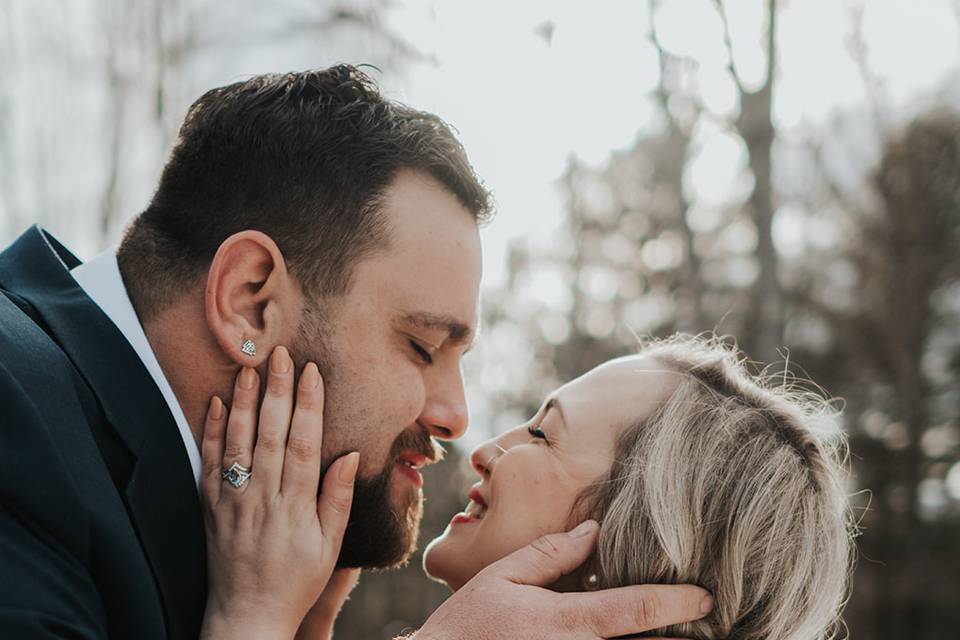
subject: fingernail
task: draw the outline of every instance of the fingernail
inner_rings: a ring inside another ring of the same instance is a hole
[[[300,383],[303,390],[311,390],[316,388],[320,381],[320,376],[317,367],[314,363],[310,362],[305,366],[302,374]]]
[[[277,346],[271,355],[270,366],[272,373],[281,374],[287,373],[290,369],[291,361],[287,351],[284,346]]]
[[[351,483],[354,481],[358,467],[359,459],[360,455],[359,452],[353,452],[348,454],[345,461],[341,465],[338,476],[339,480],[344,483]]]
[[[248,367],[244,367],[239,378],[239,386],[243,389],[248,390],[253,388],[256,382],[256,375],[254,370]]]
[[[217,396],[213,396],[211,400],[210,407],[210,418],[214,420],[218,420],[222,419],[224,410],[224,406],[222,400]]]
[[[594,531],[598,527],[598,523],[593,520],[587,520],[568,533],[573,538],[577,538],[585,536]]]
[[[708,595],[701,600],[700,607],[700,613],[705,614],[709,613],[713,607],[713,600],[712,596]]]

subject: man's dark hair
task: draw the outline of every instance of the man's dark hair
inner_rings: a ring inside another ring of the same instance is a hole
[[[208,91],[190,107],[151,203],[131,224],[118,250],[118,260],[140,320],[151,317],[179,298],[205,271],[220,244],[231,235],[246,228],[262,231],[275,241],[306,292],[322,297],[346,293],[356,263],[389,240],[379,208],[384,192],[399,170],[410,169],[426,173],[450,191],[481,224],[491,215],[491,197],[472,170],[463,148],[445,123],[438,117],[383,98],[369,76],[347,64],[327,69],[258,77]]]

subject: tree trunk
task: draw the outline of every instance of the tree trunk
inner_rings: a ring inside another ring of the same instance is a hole
[[[735,125],[748,150],[749,163],[755,182],[748,204],[757,234],[756,255],[759,271],[754,287],[752,307],[747,325],[747,335],[754,335],[751,356],[767,363],[778,358],[778,352],[783,340],[784,321],[783,298],[778,275],[778,256],[772,239],[772,224],[774,212],[772,177],[772,148],[775,137],[775,131],[772,119],[772,100],[776,63],[776,28],[777,0],[768,0],[768,35],[767,72],[764,84],[756,91],[745,91],[737,79],[740,90],[741,111]]]

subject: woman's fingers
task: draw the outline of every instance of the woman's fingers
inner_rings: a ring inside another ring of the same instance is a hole
[[[201,491],[208,505],[215,505],[219,499],[222,482],[222,466],[227,420],[225,406],[219,397],[213,396],[208,407],[201,446],[202,465],[201,486]]]
[[[223,469],[230,469],[234,464],[238,464],[245,470],[250,470],[252,465],[254,438],[256,433],[259,386],[259,378],[255,370],[247,366],[241,369],[236,382],[231,407],[228,418],[223,459]],[[232,487],[229,496],[245,489],[247,485],[243,484],[239,487]]]
[[[337,459],[328,469],[323,480],[323,486],[318,501],[317,511],[321,524],[322,534],[333,552],[335,557],[339,556],[340,547],[349,518],[354,488],[354,483],[359,463],[360,452],[353,452]]]
[[[273,496],[280,492],[284,457],[293,406],[294,366],[288,352],[283,346],[276,346],[269,361],[265,393],[260,410],[256,441],[253,456],[253,468],[256,474],[251,480],[251,484],[267,495]]]
[[[202,447],[204,459],[203,492],[208,498],[206,519],[210,584],[208,602],[214,602],[229,617],[236,607],[236,619],[248,619],[250,602],[268,603],[267,611],[256,613],[276,629],[292,620],[300,621],[317,600],[335,567],[349,516],[359,455],[355,453],[340,458],[329,467],[320,492],[320,478],[324,401],[323,384],[316,365],[308,362],[300,377],[294,409],[295,367],[286,349],[279,347],[271,354],[266,373],[266,390],[261,403],[257,373],[246,367],[239,374],[229,413],[216,397],[211,401]],[[223,477],[222,469],[235,463],[254,472],[248,483],[240,471]]]
[[[282,493],[288,497],[302,496],[313,500],[317,493],[319,486],[323,429],[324,389],[317,365],[309,361],[304,368],[299,381],[296,404],[287,441],[283,467]]]

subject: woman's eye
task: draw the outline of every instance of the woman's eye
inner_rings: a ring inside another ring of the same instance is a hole
[[[411,339],[409,342],[411,346],[416,353],[419,358],[426,364],[432,364],[433,362],[431,354],[428,352],[415,341]]]
[[[545,432],[541,429],[532,427],[528,427],[528,432],[532,437],[542,439],[546,441],[547,440]]]

